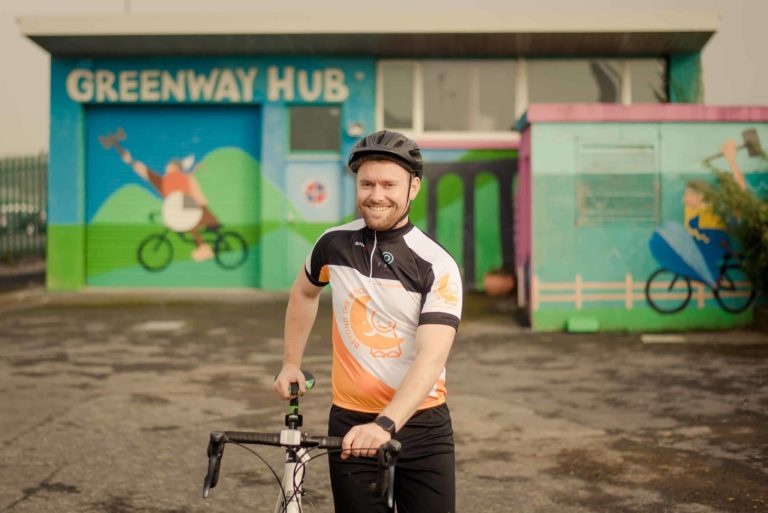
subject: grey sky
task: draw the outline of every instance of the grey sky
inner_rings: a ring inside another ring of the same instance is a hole
[[[88,0],[1,0],[0,6],[0,98],[0,155],[24,154],[47,150],[49,119],[49,59],[47,53],[22,36],[16,23],[17,17],[30,15],[89,14],[122,14],[128,8],[133,13],[175,13],[301,12],[305,13],[322,6],[328,11],[343,12],[348,9],[365,9],[367,4],[358,0],[294,0],[287,2],[272,0],[216,0]],[[387,9],[402,8],[403,13],[428,12],[432,9],[448,12],[475,10],[514,12],[549,12],[560,14],[570,12],[623,12],[630,16],[635,12],[654,12],[691,10],[721,13],[720,29],[703,50],[705,103],[723,105],[768,105],[768,68],[766,56],[768,41],[764,27],[768,14],[768,0],[578,0],[423,0],[417,4],[412,0],[387,0]]]

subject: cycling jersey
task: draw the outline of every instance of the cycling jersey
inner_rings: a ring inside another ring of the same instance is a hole
[[[397,229],[377,233],[366,227],[364,220],[359,219],[348,224],[327,230],[318,240],[306,260],[305,269],[308,279],[317,286],[332,284],[333,321],[332,326],[333,356],[332,376],[333,404],[351,410],[372,413],[380,412],[391,400],[416,357],[415,337],[417,326],[424,324],[444,324],[457,328],[460,320],[462,301],[462,286],[458,267],[452,257],[439,245],[410,223]],[[433,407],[445,402],[445,368],[419,409]]]

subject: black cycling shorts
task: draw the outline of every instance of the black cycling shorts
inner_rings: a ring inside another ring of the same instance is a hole
[[[394,437],[403,445],[396,468],[394,494],[398,513],[455,513],[455,459],[453,435],[450,414],[447,405],[443,405],[418,411]],[[376,481],[377,465],[375,458],[351,457],[342,461],[339,453],[330,453],[329,457],[331,481],[336,513],[391,513],[384,498],[378,498],[369,490],[369,486]],[[329,415],[329,436],[343,437],[353,426],[370,422],[375,418],[376,414],[363,413],[341,408],[333,405]]]

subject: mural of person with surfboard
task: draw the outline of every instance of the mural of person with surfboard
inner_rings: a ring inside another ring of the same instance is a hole
[[[690,180],[686,185],[683,196],[684,214],[684,224],[667,221],[655,230],[649,243],[652,255],[663,266],[653,273],[646,283],[646,296],[650,305],[660,313],[673,313],[681,310],[687,305],[692,293],[690,280],[702,282],[713,290],[715,298],[724,310],[737,313],[748,308],[754,298],[755,291],[735,257],[732,244],[724,222],[714,212],[712,206],[705,201],[704,192],[709,184],[702,180]],[[748,188],[743,173],[736,163],[735,156],[739,149],[746,148],[750,156],[764,155],[756,130],[750,129],[743,132],[744,145],[732,140],[725,141],[721,147],[721,152],[706,159],[705,164],[722,156],[729,165],[735,181],[744,191]],[[666,292],[671,294],[676,284],[682,285],[684,290],[669,301],[661,303],[657,284],[667,283]]]

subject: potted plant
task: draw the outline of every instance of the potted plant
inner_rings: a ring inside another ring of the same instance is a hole
[[[516,282],[514,273],[508,266],[503,266],[486,271],[484,275],[483,280],[483,286],[485,293],[491,296],[502,296],[511,294],[515,287]]]

